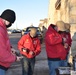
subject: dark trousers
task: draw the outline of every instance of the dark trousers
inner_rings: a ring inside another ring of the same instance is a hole
[[[25,56],[22,60],[22,75],[33,75],[34,68],[35,64],[35,58],[29,59],[26,57]]]

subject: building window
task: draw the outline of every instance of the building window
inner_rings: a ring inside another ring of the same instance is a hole
[[[58,10],[60,9],[61,5],[61,0],[57,0],[55,4],[55,9]]]

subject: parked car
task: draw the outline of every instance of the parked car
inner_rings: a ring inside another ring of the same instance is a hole
[[[37,33],[38,37],[39,38],[41,43],[42,43],[43,39],[42,33],[40,28],[38,27],[27,27],[25,31],[22,31],[21,36],[25,35],[25,34],[29,33],[32,28],[36,28],[37,29]]]
[[[9,34],[12,34],[12,31],[11,30],[7,30],[8,35]]]
[[[17,29],[15,29],[11,31],[13,32],[11,33],[21,33],[21,30]]]

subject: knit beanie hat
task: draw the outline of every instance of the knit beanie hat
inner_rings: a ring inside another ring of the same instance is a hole
[[[14,22],[16,18],[15,12],[12,10],[8,9],[6,10],[2,13],[0,17],[10,22],[10,23],[14,23]]]
[[[57,27],[61,28],[60,29],[60,31],[66,31],[65,24],[63,21],[57,21],[56,23]]]

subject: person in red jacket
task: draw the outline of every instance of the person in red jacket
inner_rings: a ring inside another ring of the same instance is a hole
[[[65,23],[66,32],[66,36],[68,41],[67,41],[69,46],[68,51],[69,52],[72,42],[70,31],[70,24],[69,23]]]
[[[66,52],[68,56],[68,48],[69,48],[68,44],[68,40],[66,32],[65,23],[62,21],[57,21],[56,23],[57,27],[60,27],[62,29],[57,32],[62,36],[63,40],[63,45],[66,51]],[[62,60],[62,65],[60,65],[64,67],[67,66],[67,59],[66,61],[67,57],[66,56],[66,59],[64,60]],[[64,30],[63,28],[64,26]]]
[[[67,53],[67,56],[66,60],[64,60],[64,63],[63,61],[62,66],[68,66],[68,61],[67,63],[68,59],[67,58],[68,58],[68,54],[70,49],[71,43],[71,38],[70,33],[66,32],[68,31],[67,26],[69,29],[70,27],[71,26],[68,27],[66,23],[63,23],[64,22],[62,21],[58,21],[56,25],[59,27],[61,27],[61,24],[62,22],[64,27],[65,27],[65,30],[60,30],[59,33],[63,38],[63,44],[65,49]]]
[[[18,43],[18,47],[20,51],[20,52],[23,56],[24,58],[22,60],[22,72],[23,74],[21,75],[33,75],[33,73],[35,62],[35,56],[36,58],[37,54],[38,56],[41,51],[40,48],[41,50],[40,41],[37,36],[37,30],[34,28],[32,28],[29,33],[23,36],[22,37],[19,41]]]
[[[8,69],[13,62],[21,60],[20,59],[20,57],[16,57],[13,53],[12,54],[11,47],[9,39],[7,32],[7,28],[11,26],[13,24],[11,23],[15,23],[14,22],[16,18],[15,19],[16,15],[15,17],[15,12],[12,10],[8,9],[6,10],[1,14],[0,19],[0,75],[5,75],[6,70]]]
[[[45,39],[46,50],[47,54],[48,62],[50,73],[50,75],[56,75],[56,69],[61,66],[61,60],[65,60],[66,58],[66,51],[62,43],[63,42],[62,38],[63,39],[61,35],[56,31],[59,31],[61,29],[55,25],[51,24],[46,32]]]
[[[70,50],[72,42],[70,31],[70,24],[69,23],[65,23],[66,32],[66,36],[68,41],[67,40],[68,44],[67,52],[68,50],[67,54],[68,53],[67,57],[67,61],[69,67],[70,65],[68,61],[69,57],[68,59],[68,56],[70,56]]]

